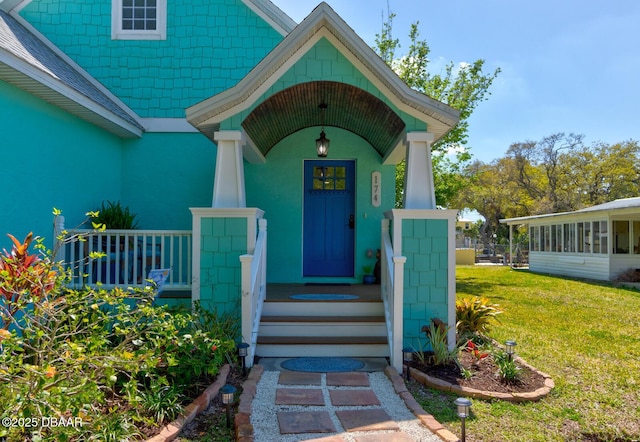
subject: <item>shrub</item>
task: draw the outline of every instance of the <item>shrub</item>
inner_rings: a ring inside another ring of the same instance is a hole
[[[473,334],[488,334],[492,321],[497,320],[497,316],[503,313],[503,311],[498,304],[491,304],[488,298],[482,297],[467,297],[456,301],[456,327],[458,335],[461,339]]]
[[[153,422],[157,419],[169,419],[176,414],[178,399],[193,385],[201,384],[217,373],[222,363],[235,353],[234,338],[238,335],[232,320],[221,320],[222,327],[216,327],[217,316],[200,311],[201,318],[189,312],[171,313],[167,308],[153,306],[154,291],[150,288],[126,291],[115,289],[110,291],[87,287],[81,290],[66,289],[67,275],[60,264],[53,262],[47,254],[31,255],[27,248],[34,240],[30,234],[22,244],[14,239],[13,249],[0,257],[0,401],[0,418],[39,419],[49,417],[78,419],[83,425],[32,428],[0,427],[0,439],[21,440],[31,436],[40,440],[64,440],[75,439],[130,440],[140,436],[136,424]]]
[[[516,364],[514,360],[505,352],[501,351],[494,353],[493,358],[498,368],[497,376],[504,382],[508,384],[512,384],[518,382],[520,378],[520,373],[521,369]]]
[[[439,327],[434,321],[431,321],[427,331],[427,338],[431,346],[433,352],[432,361],[433,365],[448,365],[452,363],[458,364],[458,358],[459,348],[455,347],[450,351],[447,340],[447,334],[448,328]]]

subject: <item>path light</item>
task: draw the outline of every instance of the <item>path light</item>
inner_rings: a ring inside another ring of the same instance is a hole
[[[403,356],[403,360],[406,366],[406,376],[408,382],[410,379],[410,364],[413,360],[413,349],[409,347],[406,347],[402,349]]]
[[[515,353],[515,348],[517,344],[515,340],[507,340],[505,343],[506,348],[506,352],[510,361],[513,360],[513,357]]]
[[[231,385],[227,384],[220,389],[221,399],[226,408],[226,412],[227,428],[231,428],[231,405],[234,400],[234,395],[237,389]]]
[[[466,418],[470,416],[470,409],[473,403],[467,398],[462,397],[455,400],[454,403],[457,407],[457,414],[461,421],[461,441],[464,442],[466,441],[465,422]]]
[[[246,376],[246,362],[245,360],[247,356],[248,352],[249,344],[247,343],[243,342],[238,344],[237,345],[238,356],[241,358],[242,362],[243,376]]]

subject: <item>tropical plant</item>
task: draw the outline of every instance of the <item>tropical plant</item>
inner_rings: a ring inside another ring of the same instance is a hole
[[[494,352],[493,357],[494,361],[498,367],[497,376],[504,382],[510,384],[518,382],[520,376],[521,368],[517,366],[514,360],[507,353],[502,351],[499,351],[495,353]]]
[[[485,297],[465,297],[456,301],[456,329],[460,339],[477,334],[481,334],[485,335],[489,332],[492,321],[497,320],[497,316],[503,313],[503,311],[498,304],[490,303],[489,299]]]
[[[79,426],[52,426],[40,428],[34,437],[40,440],[131,440],[139,434],[135,424],[171,418],[178,409],[178,398],[190,390],[184,386],[201,385],[217,373],[221,365],[235,354],[235,335],[232,321],[221,319],[221,327],[214,326],[215,318],[211,315],[200,318],[189,312],[172,313],[167,308],[152,305],[156,293],[150,287],[127,291],[86,287],[81,290],[71,290],[64,287],[69,278],[61,263],[52,262],[49,253],[30,254],[29,245],[37,240],[30,235],[21,243],[14,239],[13,249],[0,257],[0,318],[3,324],[0,333],[0,418],[37,419],[54,416],[63,416],[81,421]],[[0,439],[25,440],[33,428],[0,428]]]
[[[103,201],[100,208],[91,213],[95,215],[92,220],[96,228],[105,227],[103,228],[114,230],[130,230],[139,228],[136,219],[137,215],[131,212],[127,206],[122,206],[120,202]]]
[[[455,345],[453,349],[449,349],[447,337],[448,328],[440,327],[432,320],[426,332],[428,341],[429,341],[433,354],[431,358],[433,365],[448,365],[454,363],[458,366],[458,354],[460,349]]]

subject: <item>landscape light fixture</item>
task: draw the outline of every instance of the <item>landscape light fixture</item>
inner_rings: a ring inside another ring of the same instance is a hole
[[[324,130],[324,113],[328,106],[326,103],[320,103],[319,107],[321,114],[321,127],[322,127],[321,131],[320,136],[316,141],[316,151],[318,157],[327,157],[330,143],[330,140],[326,138]]]
[[[410,364],[413,360],[413,349],[409,347],[406,347],[402,349],[403,357],[403,361],[405,362],[406,368],[406,378],[408,382],[410,379]]]
[[[466,418],[470,416],[470,410],[472,403],[468,398],[460,397],[455,400],[454,403],[457,407],[457,414],[461,421],[461,441],[465,442],[466,438],[465,423]]]
[[[231,405],[234,400],[234,395],[237,389],[231,385],[227,384],[220,389],[221,398],[222,402],[226,409],[226,416],[227,428],[231,428]]]
[[[237,347],[238,355],[241,359],[242,362],[243,376],[246,376],[246,358],[248,354],[249,343],[243,342],[238,344],[237,343]]]
[[[506,348],[506,352],[510,361],[513,360],[513,357],[515,353],[515,348],[517,344],[515,340],[507,340],[505,343]]]

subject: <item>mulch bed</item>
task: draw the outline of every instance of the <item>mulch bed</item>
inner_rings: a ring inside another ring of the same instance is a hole
[[[498,375],[498,367],[490,356],[478,361],[470,352],[464,351],[460,353],[459,361],[463,367],[471,371],[472,375],[470,379],[465,379],[457,365],[453,364],[445,366],[437,366],[426,364],[422,364],[418,361],[413,361],[411,366],[431,376],[448,382],[451,384],[471,388],[482,391],[489,391],[503,393],[520,393],[531,392],[545,386],[545,378],[539,373],[531,370],[527,367],[519,366],[521,367],[519,378],[516,382],[510,383],[506,383],[501,380]]]

